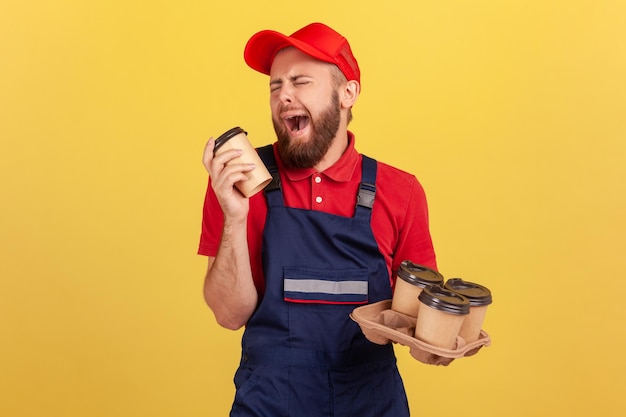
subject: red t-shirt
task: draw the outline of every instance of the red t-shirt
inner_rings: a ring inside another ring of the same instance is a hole
[[[427,202],[424,191],[415,176],[379,162],[377,172],[375,201],[372,213],[372,229],[380,251],[384,256],[393,285],[396,271],[402,261],[409,260],[436,270],[436,259],[429,230]],[[361,179],[361,156],[354,147],[355,137],[349,132],[349,146],[342,156],[334,165],[322,172],[317,172],[313,169],[287,169],[281,161],[274,143],[274,151],[280,173],[284,200],[287,207],[321,211],[348,217],[353,217],[359,184]],[[267,211],[265,195],[260,192],[251,197],[248,221],[248,242],[253,278],[260,293],[264,292],[264,280],[261,255],[262,237]],[[223,215],[212,188],[209,183],[204,201],[202,228],[198,254],[215,257],[218,250],[223,223]]]

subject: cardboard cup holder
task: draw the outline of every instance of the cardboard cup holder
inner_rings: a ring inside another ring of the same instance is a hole
[[[422,363],[433,365],[447,365],[456,359],[475,355],[484,346],[488,346],[492,343],[489,335],[482,329],[479,339],[468,344],[461,336],[457,336],[455,349],[442,348],[428,344],[414,337],[416,318],[391,310],[391,300],[384,300],[379,302],[355,308],[349,316],[360,326],[363,333],[367,339],[374,343],[382,345],[392,342],[409,347],[411,356]]]

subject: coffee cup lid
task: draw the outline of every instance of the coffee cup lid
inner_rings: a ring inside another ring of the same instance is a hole
[[[462,295],[469,299],[471,306],[485,306],[492,303],[492,298],[491,291],[485,287],[476,283],[465,281],[460,278],[452,278],[447,280],[444,286],[446,288]]]
[[[406,260],[402,262],[397,271],[397,276],[409,283],[423,288],[428,285],[435,284],[443,284],[444,278],[439,272],[425,266],[413,263],[412,261]]]
[[[247,135],[247,132],[240,127],[235,127],[231,129],[224,133],[215,140],[214,150],[214,154],[216,153],[219,147],[220,147],[229,140],[234,137],[241,133],[243,133]]]
[[[470,304],[469,299],[460,294],[445,288],[441,285],[430,285],[425,287],[418,297],[419,300],[426,305],[437,310],[456,315],[465,315],[469,313]]]

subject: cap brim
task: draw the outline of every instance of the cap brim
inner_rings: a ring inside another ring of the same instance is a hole
[[[332,58],[308,44],[275,31],[268,30],[264,30],[253,35],[245,46],[244,53],[245,62],[253,69],[269,76],[272,63],[277,53],[282,49],[289,46],[293,46],[308,55],[319,60],[332,63]]]

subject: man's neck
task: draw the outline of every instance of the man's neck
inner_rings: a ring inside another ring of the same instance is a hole
[[[349,143],[348,135],[347,130],[341,130],[340,130],[333,140],[332,144],[322,159],[314,167],[317,172],[322,172],[330,167],[336,163],[341,157],[348,147]]]

